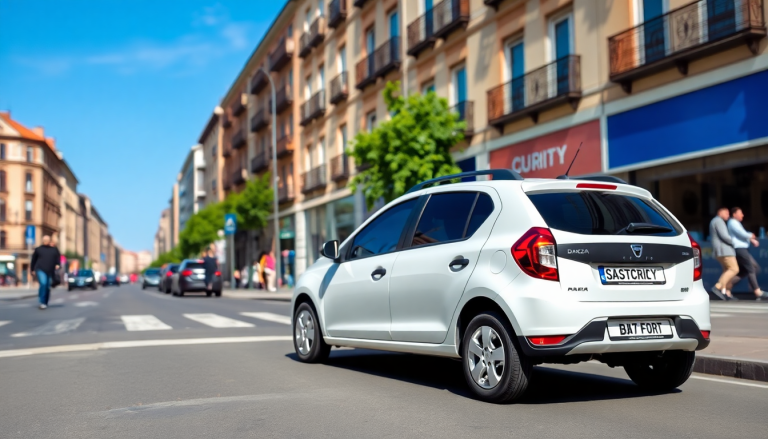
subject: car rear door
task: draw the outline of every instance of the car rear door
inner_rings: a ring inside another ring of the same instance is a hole
[[[446,338],[451,320],[491,229],[500,208],[499,196],[491,189],[466,190],[462,187],[462,191],[439,192],[431,194],[424,208],[407,237],[406,247],[400,254],[395,262],[390,285],[391,332],[393,340],[400,341],[430,343],[442,343]]]
[[[693,276],[693,253],[690,238],[676,219],[644,190],[626,185],[581,182],[572,180],[567,182],[523,183],[522,187],[556,240],[557,267],[560,284],[563,291],[585,302],[669,301],[680,300],[692,292]]]

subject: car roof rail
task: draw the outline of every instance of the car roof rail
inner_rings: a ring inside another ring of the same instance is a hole
[[[616,183],[623,184],[629,184],[621,178],[609,175],[598,174],[598,175],[587,176],[583,177],[570,177],[563,175],[557,177],[557,179],[566,180],[578,180],[595,181]]]
[[[524,178],[518,173],[512,170],[506,169],[489,169],[491,170],[473,171],[439,177],[425,181],[416,185],[409,189],[407,193],[415,192],[435,184],[445,184],[455,179],[477,176],[483,176],[488,175],[492,176],[493,180],[524,180]]]

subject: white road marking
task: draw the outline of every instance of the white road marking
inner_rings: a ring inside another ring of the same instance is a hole
[[[711,313],[710,316],[712,318],[729,317],[731,316],[731,314],[719,313]]]
[[[51,304],[60,304],[64,303],[65,300],[62,298],[58,298],[48,302]]]
[[[250,317],[267,321],[279,323],[289,325],[291,324],[291,318],[288,316],[273,313],[265,312],[241,312],[240,314],[247,317]]]
[[[68,297],[72,300],[78,299],[79,298],[79,294],[75,293],[73,294],[72,294]]]
[[[691,378],[703,380],[723,383],[739,385],[752,387],[763,388],[768,389],[768,385],[754,383],[742,381],[731,380],[714,378],[706,377],[698,375],[691,375]]]
[[[164,323],[153,315],[123,315],[121,318],[128,331],[166,330],[170,330],[172,327]]]
[[[106,349],[113,349],[137,347],[170,346],[210,344],[235,343],[244,343],[278,341],[288,341],[292,340],[292,336],[249,336],[245,337],[224,337],[189,339],[177,339],[143,340],[84,344],[55,346],[38,348],[7,350],[0,350],[0,358],[5,358],[45,354],[56,353],[90,351]]]
[[[198,314],[183,314],[184,317],[215,328],[235,328],[254,327],[255,325],[250,323],[241,321],[210,313],[202,313]]]
[[[84,301],[80,302],[76,302],[74,305],[74,306],[81,307],[85,307],[98,306],[98,304],[97,302],[89,301]]]
[[[720,306],[714,305],[709,308],[713,311],[737,313],[748,314],[764,314],[768,313],[768,307],[758,306]]]
[[[86,319],[84,318],[76,318],[78,319],[62,320],[57,320],[51,321],[43,325],[29,331],[12,334],[13,337],[20,337],[44,335],[53,335],[73,331]]]
[[[11,321],[0,321],[0,327],[1,327],[7,324],[11,323]]]

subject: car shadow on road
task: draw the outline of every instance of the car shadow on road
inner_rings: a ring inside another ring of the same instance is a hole
[[[463,377],[462,365],[459,360],[438,357],[382,352],[360,349],[351,350],[333,350],[325,365],[445,390],[464,397],[473,398]],[[521,404],[546,404],[636,398],[654,395],[639,388],[631,380],[577,371],[557,369],[543,365],[534,368],[531,384],[523,398],[516,403]],[[287,357],[298,360],[294,352]],[[675,389],[674,393],[681,392]]]

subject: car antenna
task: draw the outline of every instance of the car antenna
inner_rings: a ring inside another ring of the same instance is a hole
[[[580,151],[581,146],[583,145],[583,141],[582,141],[579,146],[576,153],[565,174],[557,177],[557,179],[562,179],[566,180],[570,178],[569,177],[568,175],[570,171],[572,166],[575,162],[576,158],[577,158]]]

